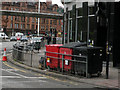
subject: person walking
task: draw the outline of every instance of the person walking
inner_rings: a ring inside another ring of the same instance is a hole
[[[49,45],[51,41],[51,37],[52,36],[48,35],[47,40],[47,44]]]

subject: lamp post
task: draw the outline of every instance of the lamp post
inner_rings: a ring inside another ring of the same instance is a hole
[[[38,18],[38,32],[37,30],[38,33],[37,33],[39,37],[39,29],[40,18]],[[39,14],[40,12],[40,0],[39,1],[38,12]]]

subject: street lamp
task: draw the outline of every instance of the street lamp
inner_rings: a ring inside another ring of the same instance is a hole
[[[38,18],[38,33],[37,33],[39,37],[39,28],[40,18]],[[39,1],[38,12],[39,14],[40,12],[40,0]]]

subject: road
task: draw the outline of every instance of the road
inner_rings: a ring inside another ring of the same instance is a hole
[[[95,88],[96,86],[89,84],[77,82],[62,80],[47,76],[43,75],[39,73],[28,70],[25,69],[14,65],[8,61],[9,62],[2,62],[2,60],[0,60],[0,61],[2,65],[2,68],[1,66],[0,71],[2,71],[2,74],[0,76],[2,79],[1,83],[0,83],[2,86],[2,88]],[[2,46],[7,48],[10,49],[12,48],[12,45],[16,42],[4,42],[3,41]]]

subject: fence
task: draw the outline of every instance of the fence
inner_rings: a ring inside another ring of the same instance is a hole
[[[61,74],[67,73],[65,72],[69,73],[78,74],[82,74],[87,77],[91,77],[91,74],[88,73],[88,57],[86,56],[74,55],[62,54],[60,53],[48,52],[46,50],[45,54],[46,61],[47,59],[47,58],[54,59],[58,59],[59,60],[59,64],[63,64],[62,65],[62,68],[61,65],[58,65],[57,69],[61,72],[63,73]],[[56,57],[52,56],[50,56],[46,55],[47,53],[52,54],[61,55],[61,58]],[[67,66],[69,62],[70,63],[71,61],[72,65],[68,66],[68,67],[68,68],[66,68],[65,65],[66,64]],[[82,70],[83,68],[83,71],[80,71],[79,68],[80,68],[79,65],[83,66]],[[82,58],[81,62],[80,60],[75,60],[75,56],[77,58]],[[44,66],[47,68],[51,69],[51,68],[46,66],[47,63],[47,60],[46,63],[44,63]],[[72,59],[66,59],[66,57],[72,57]],[[70,66],[72,68],[68,70],[65,69],[68,69]],[[83,65],[84,63],[84,67]],[[62,63],[61,62],[62,60]]]
[[[39,62],[40,58],[44,56],[44,53],[40,54],[32,52],[34,51],[29,51],[19,50],[15,48],[13,48],[12,55],[14,60],[16,60],[16,61],[29,66],[37,68],[39,67]]]

